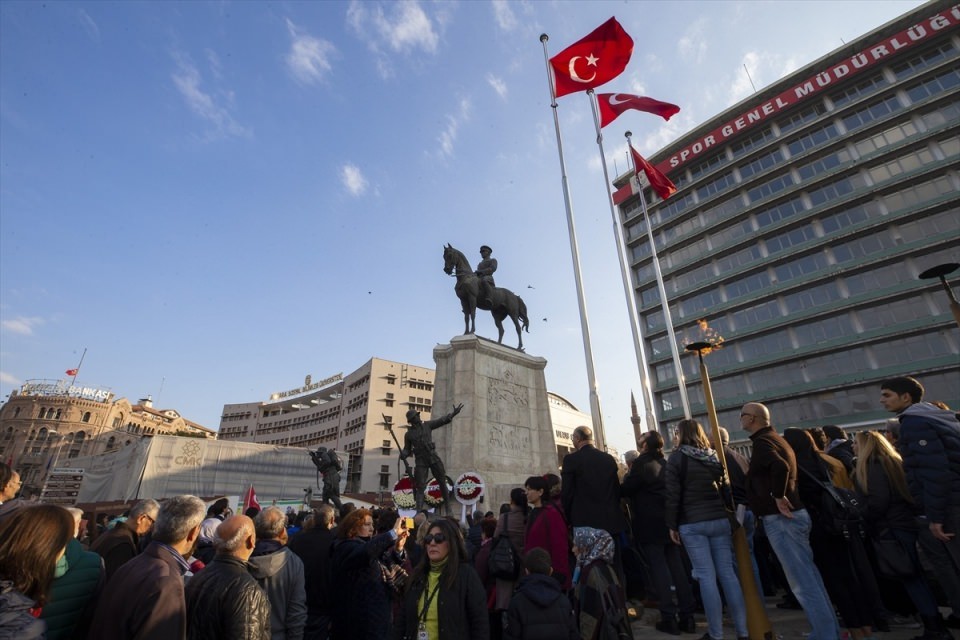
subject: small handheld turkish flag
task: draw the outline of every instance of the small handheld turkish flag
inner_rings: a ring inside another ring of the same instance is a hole
[[[633,49],[633,40],[623,29],[615,17],[611,17],[608,21],[583,38],[551,58],[550,63],[553,70],[555,96],[560,97],[567,94],[587,90],[605,84],[622,73],[631,57]]]
[[[597,94],[597,98],[601,117],[601,128],[613,121],[626,110],[638,110],[661,116],[665,121],[680,111],[680,106],[647,97],[620,93]]]

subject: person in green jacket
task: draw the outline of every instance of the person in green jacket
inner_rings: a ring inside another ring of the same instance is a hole
[[[66,551],[58,562],[48,601],[39,617],[47,623],[47,640],[55,640],[85,637],[100,593],[105,582],[105,572],[103,560],[97,553],[85,551],[76,536],[79,532],[79,528],[83,513],[80,509],[71,507],[66,509],[73,515],[77,530],[66,546]]]

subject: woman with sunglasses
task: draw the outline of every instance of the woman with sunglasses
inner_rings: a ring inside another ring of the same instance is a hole
[[[400,640],[487,640],[489,636],[489,625],[484,587],[478,575],[467,561],[465,546],[458,524],[446,518],[441,518],[429,523],[426,535],[423,540],[425,551],[424,557],[412,573],[401,611],[395,625],[395,639]]]
[[[336,640],[374,639],[379,640],[389,635],[391,614],[391,592],[383,577],[379,561],[384,552],[392,547],[401,552],[409,532],[403,527],[404,519],[398,517],[393,527],[380,535],[374,536],[373,516],[369,510],[361,508],[351,512],[341,521],[331,552],[332,618],[331,639]]]

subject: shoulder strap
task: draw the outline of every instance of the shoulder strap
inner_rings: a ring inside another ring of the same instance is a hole
[[[798,465],[798,468],[824,490],[828,493],[835,502],[840,505],[844,505],[844,500],[838,493],[832,483],[825,483],[818,478],[802,466]]]

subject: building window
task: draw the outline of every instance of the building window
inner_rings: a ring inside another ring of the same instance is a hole
[[[21,407],[16,407],[14,411],[14,413],[13,418],[17,418],[19,416],[21,409]]]
[[[391,440],[383,440],[382,442],[381,453],[384,455],[390,455],[391,451]]]
[[[90,422],[91,416],[91,412],[87,412],[83,413],[81,420],[81,422],[88,423]]]

